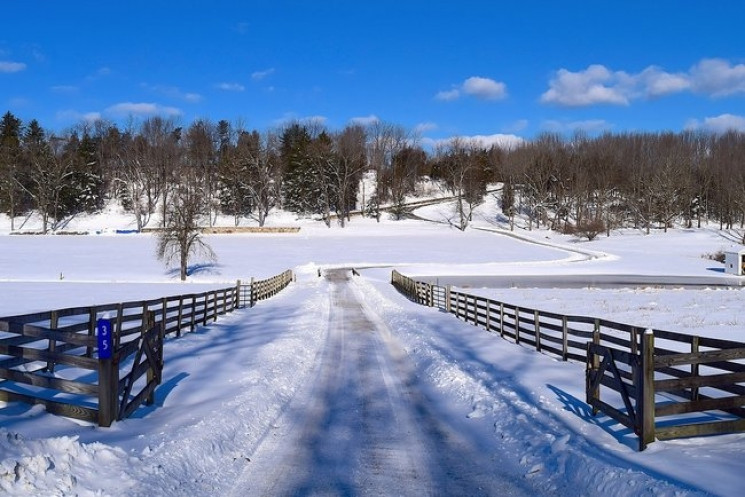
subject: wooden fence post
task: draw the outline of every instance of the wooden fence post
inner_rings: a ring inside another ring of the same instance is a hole
[[[538,310],[534,310],[534,317],[535,339],[535,343],[536,349],[539,353],[541,351],[541,347],[540,326],[540,318]]]
[[[562,360],[567,362],[568,356],[568,323],[567,316],[563,316],[562,319]]]
[[[592,415],[595,416],[598,414],[599,410],[595,401],[599,400],[600,396],[600,385],[593,387],[593,381],[600,365],[595,353],[591,351],[592,342],[586,342],[585,346],[586,368],[586,402],[592,407]]]
[[[165,335],[165,331],[167,316],[168,311],[167,306],[167,301],[166,297],[161,299],[162,311],[162,326],[163,330],[162,333],[163,337]]]
[[[195,328],[196,320],[196,295],[192,294],[191,297],[191,307],[190,328],[190,332],[194,332]]]
[[[143,316],[144,324],[141,333],[141,338],[142,342],[146,341],[146,333],[155,326],[155,311],[149,311]],[[155,380],[156,373],[151,366],[147,370],[147,384]],[[155,401],[155,393],[154,390],[145,401],[146,405],[153,405]],[[139,346],[144,347],[144,342]],[[161,330],[161,337],[162,335],[162,328]]]
[[[118,419],[118,386],[119,382],[118,367],[115,367],[115,363],[118,363],[118,351],[114,349],[111,357],[104,359],[99,359],[98,398],[98,424],[102,427],[110,427],[114,420]]]
[[[500,301],[500,337],[504,338],[504,316],[505,318],[504,311],[504,303]]]
[[[599,345],[600,343],[600,328],[599,319],[595,319],[594,322],[592,341],[594,344]],[[596,355],[594,357],[595,362],[593,364],[593,368],[597,370],[599,367],[599,363]]]
[[[514,309],[514,313],[515,335],[515,343],[518,344],[520,343],[520,311],[519,307],[516,306]]]
[[[115,324],[112,328],[113,338],[113,351],[115,354],[120,345],[121,341],[122,330],[123,314],[123,304],[119,303],[117,306],[117,314]]]
[[[700,336],[693,336],[691,344],[691,354],[698,354],[699,350]],[[691,375],[695,380],[699,375],[699,362],[691,363]],[[691,387],[691,401],[699,401],[699,387]]]
[[[491,311],[491,304],[492,304],[491,300],[487,299],[485,301],[485,313],[486,311],[485,320],[485,329],[490,332],[492,331],[491,328],[491,321],[490,317]]]
[[[448,285],[445,288],[445,304],[446,310],[448,313],[452,313],[451,304],[451,287],[452,286]]]
[[[207,326],[208,319],[209,313],[209,302],[210,292],[205,292],[204,295],[204,306],[202,318],[202,324],[203,326]]]
[[[59,320],[57,311],[51,311],[50,318],[50,329],[55,331],[58,327],[58,320]],[[50,354],[54,354],[56,350],[56,340],[52,339],[49,339],[48,344],[48,351]],[[55,361],[51,360],[47,362],[46,371],[50,373],[54,373],[55,365]]]
[[[653,330],[649,329],[642,335],[641,350],[641,368],[640,381],[637,387],[637,393],[638,397],[636,400],[637,407],[639,446],[640,451],[644,450],[648,444],[654,442],[655,438],[655,406],[654,373],[655,369],[654,362],[654,337]]]
[[[97,307],[90,307],[89,310],[88,336],[92,338],[96,338],[96,329]],[[89,358],[93,357],[93,351],[94,347],[88,346],[86,350],[85,356]]]
[[[251,308],[255,305],[254,298],[254,286],[255,284],[254,277],[251,277],[249,291],[249,307]],[[319,272],[320,274],[320,270],[319,268]]]
[[[236,281],[236,286],[234,302],[233,307],[234,305],[234,309],[239,308],[240,308],[240,303],[241,281],[240,279]]]
[[[178,323],[176,333],[177,338],[181,337],[181,330],[183,325],[182,321],[183,319],[183,315],[184,299],[183,295],[179,295],[178,316]]]

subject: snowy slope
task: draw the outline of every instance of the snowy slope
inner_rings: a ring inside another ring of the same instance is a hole
[[[508,343],[436,310],[417,306],[399,296],[388,283],[391,266],[412,274],[567,273],[661,273],[687,275],[710,274],[716,263],[702,257],[731,244],[716,231],[674,231],[646,236],[626,232],[585,244],[542,231],[520,233],[536,240],[605,254],[596,259],[580,258],[576,253],[472,229],[463,233],[442,225],[412,221],[379,223],[356,219],[344,230],[303,222],[299,235],[218,235],[207,237],[218,255],[218,263],[181,283],[155,259],[150,235],[96,235],[81,237],[0,236],[0,287],[3,292],[0,315],[59,307],[174,294],[197,287],[221,286],[252,276],[264,277],[293,266],[299,281],[275,298],[224,318],[203,330],[166,343],[164,380],[156,395],[156,407],[139,409],[133,417],[105,429],[48,414],[41,408],[18,403],[0,404],[0,487],[6,495],[217,495],[227,493],[251,467],[255,451],[275,428],[288,402],[307,387],[324,337],[330,304],[327,283],[317,277],[316,267],[368,267],[353,283],[402,348],[442,418],[483,440],[484,454],[507,454],[509,463],[498,469],[537,495],[740,495],[745,487],[745,435],[730,435],[652,443],[645,452],[637,453],[635,436],[604,417],[592,418],[584,402],[584,366],[564,363]],[[626,290],[474,289],[513,302],[532,302],[539,308],[579,311],[621,321],[636,317],[672,330],[736,338],[741,332],[740,289],[696,290],[635,288]]]

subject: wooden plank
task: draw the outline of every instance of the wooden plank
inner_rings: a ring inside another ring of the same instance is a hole
[[[664,380],[655,380],[654,384],[656,392],[662,392],[680,390],[688,388],[714,387],[721,386],[730,386],[736,383],[745,382],[745,372],[743,373],[732,373],[702,376],[689,376],[685,378],[680,378]]]
[[[54,414],[96,423],[98,418],[98,413],[96,409],[44,399],[6,390],[0,388],[0,401],[17,401],[29,404],[35,404],[44,405],[47,412]]]
[[[738,408],[745,406],[745,396],[731,396],[719,398],[702,398],[696,401],[680,402],[656,406],[655,411],[656,416],[665,416],[695,412],[711,411]]]
[[[707,351],[695,353],[683,353],[671,355],[656,356],[654,360],[655,367],[659,367],[679,365],[702,364],[713,362],[745,359],[745,347],[732,349]]]
[[[30,324],[23,325],[24,336],[33,337],[37,339],[53,340],[53,341],[69,343],[84,347],[96,345],[96,339],[82,334],[73,332],[56,330],[46,328]]]
[[[124,419],[130,416],[148,397],[152,396],[157,386],[156,382],[150,382],[131,400],[125,403],[125,406],[120,415],[120,419]]]
[[[657,438],[661,440],[667,440],[677,438],[732,433],[745,432],[745,419],[740,419],[736,420],[727,420],[705,423],[701,423],[663,427],[657,427],[656,432]]]
[[[0,346],[0,354],[9,355],[33,361],[40,361],[47,362],[52,361],[58,364],[64,364],[77,367],[84,369],[94,370],[98,370],[98,360],[88,357],[68,355],[57,352],[51,353],[46,350],[35,349],[13,346]]]
[[[592,403],[591,406],[611,418],[633,431],[636,430],[630,418],[626,414],[614,407],[596,398]]]
[[[75,394],[98,395],[98,385],[72,380],[36,374],[22,371],[5,369],[0,371],[0,378],[18,383]]]

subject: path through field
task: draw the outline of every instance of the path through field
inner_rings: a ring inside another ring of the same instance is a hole
[[[418,385],[408,358],[379,317],[367,307],[355,287],[349,283],[349,272],[345,270],[326,271],[330,289],[328,300],[329,310],[325,345],[319,354],[311,385],[301,389],[251,457],[251,463],[236,484],[233,495],[485,495],[520,496],[532,494],[527,488],[519,488],[514,479],[499,474],[500,462],[479,450],[479,441],[442,421]]]

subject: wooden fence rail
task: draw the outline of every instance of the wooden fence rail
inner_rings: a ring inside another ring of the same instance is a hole
[[[177,337],[216,320],[220,316],[244,306],[247,300],[240,300],[245,291],[251,303],[274,295],[292,280],[292,271],[267,280],[200,293],[174,296],[151,300],[64,309],[0,318],[0,401],[18,401],[44,405],[48,412],[93,422],[105,427],[130,415],[142,404],[152,404],[156,387],[160,383],[163,364],[163,341],[168,334]],[[101,333],[111,334],[102,350]]]
[[[602,412],[635,432],[639,438],[639,449],[643,450],[652,440],[745,431],[745,343],[690,335],[662,330],[653,330],[593,317],[563,315],[501,302],[418,281],[393,271],[392,284],[401,292],[415,302],[445,310],[466,321],[517,343],[560,358],[586,363],[586,399],[595,414]],[[611,392],[614,402],[601,400]]]

